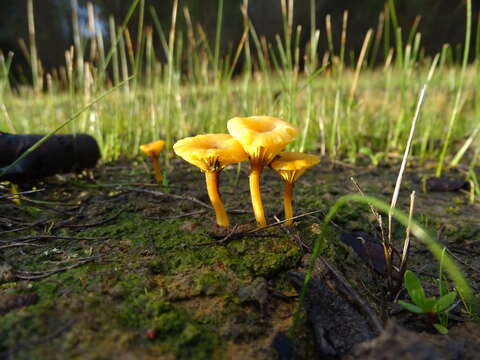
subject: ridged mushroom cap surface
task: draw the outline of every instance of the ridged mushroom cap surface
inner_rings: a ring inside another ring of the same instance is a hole
[[[229,133],[240,142],[252,162],[264,165],[269,164],[275,157],[279,153],[284,149],[287,144],[294,140],[298,133],[297,128],[291,124],[278,118],[266,116],[253,116],[251,117],[236,117],[228,121],[227,126]]]
[[[315,165],[319,163],[320,159],[318,156],[311,154],[307,154],[300,152],[282,152],[270,163],[270,167],[279,173],[285,181],[290,182],[294,182],[306,172],[310,168]]]
[[[240,162],[247,160],[247,155],[238,141],[229,134],[204,134],[183,139],[176,142],[173,147],[174,152],[188,162],[204,171],[211,171],[216,172],[221,170],[227,165]]]
[[[143,152],[148,155],[159,155],[163,148],[165,144],[165,141],[161,140],[160,140],[146,144],[140,145],[139,149]]]

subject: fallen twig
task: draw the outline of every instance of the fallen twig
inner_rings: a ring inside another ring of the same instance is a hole
[[[203,207],[210,209],[212,209],[212,207],[208,204],[194,197],[188,196],[183,196],[156,191],[135,188],[131,187],[119,186],[116,188],[119,190],[143,193],[155,196],[169,198],[177,200],[184,200],[188,201],[193,202]]]
[[[29,224],[25,224],[24,226],[18,228],[7,230],[0,232],[0,235],[3,235],[9,233],[17,232],[29,229],[37,226],[46,224],[49,221],[45,220],[42,220],[37,222]]]
[[[264,227],[258,227],[252,230],[248,231],[248,233],[253,233],[257,232],[273,227],[278,226],[286,222],[286,221],[298,219],[304,217],[317,213],[324,212],[321,210],[317,210],[313,211],[298,215],[291,218],[285,220],[277,221],[276,223],[270,224]]]
[[[116,214],[106,219],[102,220],[98,222],[87,224],[69,224],[63,225],[63,227],[76,228],[82,228],[80,229],[86,228],[100,226],[112,221],[118,217],[124,211],[123,209],[119,211]]]
[[[69,270],[85,264],[90,262],[100,257],[101,256],[92,256],[94,257],[85,258],[77,260],[76,262],[68,266],[51,270],[40,272],[15,272],[14,274],[17,279],[24,280],[36,280],[45,278],[50,276],[54,274]]]
[[[193,216],[205,213],[205,210],[199,210],[201,211],[196,211],[182,214],[178,215],[167,216],[163,217],[151,217],[143,216],[143,218],[150,220],[161,221],[166,220],[175,219]]]
[[[13,247],[24,246],[38,240],[82,240],[87,241],[98,240],[102,240],[106,238],[83,237],[60,236],[48,235],[33,235],[31,236],[27,236],[15,239],[11,243],[4,245],[0,246],[0,249],[12,248]],[[2,241],[5,242],[7,241]]]
[[[312,251],[312,248],[305,243],[298,234],[299,233],[294,233],[286,226],[282,224],[280,224],[281,229],[296,243],[300,246],[301,249],[310,252]],[[281,222],[280,221],[276,216],[274,218],[277,222]]]
[[[194,244],[193,248],[197,247],[215,245],[223,245],[231,239],[233,235],[236,235],[241,234],[237,232],[238,226],[239,225],[235,225],[229,233],[221,239],[216,241],[206,242],[201,243],[197,244]]]
[[[15,198],[19,195],[23,195],[28,194],[40,192],[44,191],[46,189],[33,189],[35,190],[30,190],[26,191],[18,192],[5,195],[0,195],[0,199],[5,199],[3,198],[10,199]]]
[[[33,206],[38,208],[41,209],[48,210],[64,215],[72,215],[72,213],[70,212],[64,211],[51,206],[47,205],[43,202],[30,199],[26,198],[22,198],[23,203],[24,202],[33,204]],[[70,206],[74,206],[72,205],[67,205]],[[79,205],[74,205],[77,206]]]

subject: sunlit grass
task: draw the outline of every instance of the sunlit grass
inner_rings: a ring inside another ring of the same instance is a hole
[[[214,85],[198,82],[177,83],[175,92],[169,97],[167,84],[163,83],[161,73],[151,87],[141,86],[125,91],[121,89],[87,111],[64,132],[87,132],[97,137],[103,150],[104,160],[112,160],[122,155],[130,157],[137,154],[139,144],[160,138],[176,139],[189,135],[208,132],[226,132],[226,122],[230,117],[257,114],[266,114],[292,120],[303,130],[308,122],[308,131],[300,133],[303,138],[291,145],[298,150],[303,140],[307,151],[322,151],[337,158],[347,157],[354,162],[360,148],[368,147],[373,151],[393,155],[400,153],[408,135],[409,122],[412,117],[416,98],[427,75],[427,68],[415,70],[408,90],[401,94],[404,80],[401,73],[391,70],[387,73],[379,70],[364,70],[361,74],[354,99],[349,104],[349,86],[355,74],[349,70],[344,71],[340,84],[328,69],[309,84],[306,75],[298,77],[292,105],[289,93],[282,86],[280,76],[258,72],[250,76],[242,76]],[[91,95],[57,92],[34,94],[28,89],[21,89],[21,96],[10,92],[3,93],[2,100],[5,109],[0,117],[1,128],[14,133],[43,133],[54,128],[91,100]],[[431,83],[414,143],[413,156],[420,156],[424,159],[436,159],[440,150],[439,144],[448,125],[450,109],[455,101],[455,86],[449,82],[450,78],[457,76],[459,69],[449,68],[437,72]],[[477,126],[475,97],[475,68],[469,67],[461,113],[452,134],[453,145],[450,150],[451,158]],[[291,106],[295,107],[295,118],[290,119]]]
[[[257,36],[243,6],[244,32],[240,42],[222,57],[220,50],[223,9],[220,1],[215,35],[211,44],[200,26],[192,25],[188,9],[181,9],[175,0],[171,18],[172,28],[165,29],[152,8],[146,8],[143,0],[135,0],[125,19],[118,28],[111,22],[113,48],[103,49],[100,35],[79,39],[82,47],[96,40],[97,60],[92,62],[78,56],[84,53],[71,49],[66,53],[66,65],[49,74],[43,73],[37,59],[33,59],[35,87],[9,88],[8,77],[11,55],[0,56],[0,128],[15,133],[46,133],[66,121],[69,117],[107,89],[132,75],[134,80],[85,112],[63,132],[86,132],[95,136],[100,143],[104,161],[137,156],[139,144],[162,138],[167,140],[167,150],[176,139],[193,134],[226,131],[226,122],[230,117],[266,114],[283,118],[300,127],[300,137],[289,149],[319,152],[333,159],[355,162],[361,154],[375,154],[375,164],[401,153],[406,140],[418,93],[430,76],[431,80],[413,144],[412,155],[423,161],[437,160],[439,173],[453,161],[453,165],[473,168],[478,162],[474,155],[478,145],[478,137],[471,135],[479,132],[477,91],[480,78],[477,71],[479,59],[467,66],[466,62],[455,58],[452,48],[447,44],[436,59],[424,56],[421,50],[421,37],[414,28],[402,32],[409,35],[405,42],[399,30],[392,1],[387,8],[381,27],[366,34],[362,52],[355,54],[348,54],[345,29],[341,34],[334,34],[328,17],[324,35],[331,44],[330,51],[321,58],[316,55],[322,30],[313,15],[309,42],[302,62],[299,39],[302,29],[293,27],[291,18],[292,0],[282,0],[284,31],[272,45]],[[141,20],[148,15],[153,17],[155,28],[145,28],[137,39],[131,39],[127,29],[128,21],[135,15]],[[372,66],[372,59],[381,57],[380,44],[384,47],[384,64]],[[187,25],[186,34],[176,25],[182,15]],[[153,46],[156,36],[160,39],[161,48],[156,50]],[[335,49],[332,42],[336,38],[341,39],[340,48]],[[315,0],[311,0],[311,8],[315,9]],[[390,27],[394,30],[391,34],[385,30]],[[167,161],[173,152],[166,152]]]

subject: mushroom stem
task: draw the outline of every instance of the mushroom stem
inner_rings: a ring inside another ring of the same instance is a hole
[[[286,221],[285,220],[285,225],[290,226],[293,224],[293,219],[292,221],[293,215],[292,201],[293,187],[294,186],[293,182],[289,182],[285,181],[284,184],[284,213]]]
[[[252,204],[254,213],[257,223],[259,227],[264,227],[267,225],[264,213],[260,190],[260,181],[261,175],[263,168],[260,166],[256,166],[252,165],[251,171],[249,177],[249,181],[251,197]]]
[[[219,226],[225,227],[229,227],[229,219],[219,193],[218,188],[218,172],[205,172],[206,181],[207,187],[207,191],[212,205],[215,211],[216,221]]]
[[[153,169],[154,169],[155,177],[156,181],[160,183],[162,180],[162,175],[160,167],[159,158],[159,156],[152,153],[149,156],[151,160]]]

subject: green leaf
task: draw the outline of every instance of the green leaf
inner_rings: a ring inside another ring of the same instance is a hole
[[[433,324],[433,325],[437,331],[441,334],[445,335],[449,333],[448,332],[449,330],[444,326],[438,323],[437,323]]]
[[[399,299],[398,303],[407,310],[413,313],[418,314],[423,314],[425,313],[423,309],[420,307],[416,305],[400,300]]]
[[[436,299],[434,298],[425,298],[421,307],[427,313],[433,313],[435,312],[434,309],[436,303]]]
[[[373,153],[371,149],[367,147],[361,147],[359,150],[360,153],[370,157],[373,156]]]
[[[445,311],[452,306],[456,299],[457,293],[454,291],[452,291],[439,298],[436,302],[434,306],[434,312],[438,313],[439,312],[443,312]]]
[[[424,308],[426,298],[425,295],[424,290],[417,276],[411,271],[407,270],[404,276],[404,281],[406,289],[410,297],[414,304],[422,308]]]

